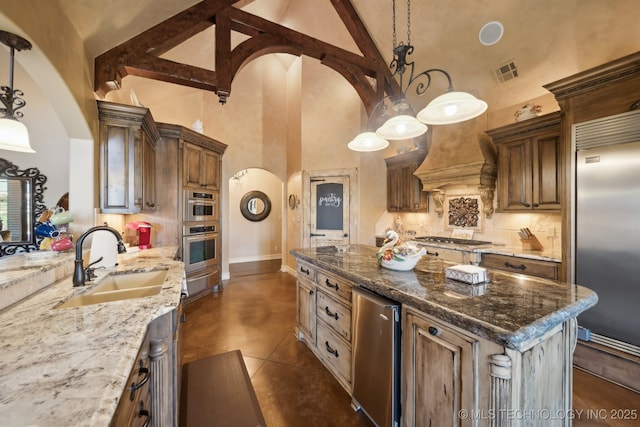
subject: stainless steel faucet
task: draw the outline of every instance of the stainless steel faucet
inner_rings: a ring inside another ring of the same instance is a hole
[[[74,263],[73,286],[76,287],[85,285],[85,278],[91,274],[90,266],[83,268],[82,249],[83,243],[86,237],[93,232],[101,230],[108,231],[115,235],[117,239],[117,247],[118,253],[126,253],[126,248],[122,240],[120,233],[116,230],[106,225],[94,226],[83,233],[78,239],[76,246],[76,255]]]

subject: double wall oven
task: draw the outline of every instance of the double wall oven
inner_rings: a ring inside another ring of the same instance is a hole
[[[184,190],[184,208],[182,234],[182,251],[187,281],[188,298],[192,299],[205,294],[209,291],[217,290],[220,284],[220,263],[219,214],[218,209],[219,205],[218,192],[201,190]]]

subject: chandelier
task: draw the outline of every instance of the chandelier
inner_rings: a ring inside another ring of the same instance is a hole
[[[347,146],[353,151],[376,151],[386,148],[389,144],[388,140],[400,140],[414,138],[426,133],[428,124],[435,125],[444,125],[462,122],[477,117],[486,111],[488,104],[468,93],[455,91],[449,74],[444,70],[437,68],[431,68],[414,75],[414,62],[409,62],[408,58],[414,51],[414,47],[411,43],[411,25],[410,0],[407,0],[407,45],[403,42],[397,43],[396,30],[396,1],[392,1],[393,22],[393,58],[389,66],[393,72],[392,77],[398,79],[403,96],[391,100],[391,108],[395,115],[388,120],[374,132],[365,132],[358,135]],[[447,91],[434,99],[414,117],[411,113],[411,107],[406,97],[407,90],[415,84],[415,94],[422,95],[429,89],[434,75],[441,75],[446,78],[448,85]],[[390,97],[386,96],[376,104],[371,113],[369,120],[369,126],[373,116],[386,113],[389,108],[385,102]],[[403,86],[406,71],[409,71],[407,85]]]
[[[30,42],[23,38],[14,34],[4,31],[0,31],[0,42],[10,48],[10,67],[9,86],[0,86],[0,101],[2,105],[0,109],[0,149],[4,150],[33,153],[36,152],[30,147],[28,131],[25,125],[17,119],[23,118],[23,112],[18,111],[27,104],[22,97],[25,94],[21,91],[13,88],[14,70],[14,62],[15,50],[28,50],[32,47]]]

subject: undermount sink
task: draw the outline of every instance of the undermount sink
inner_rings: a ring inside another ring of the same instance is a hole
[[[104,292],[128,290],[134,288],[142,288],[158,286],[162,285],[166,277],[168,270],[164,269],[161,270],[125,273],[117,273],[111,274],[103,278],[90,293],[94,294]]]
[[[122,300],[137,298],[156,295],[160,292],[168,271],[167,269],[151,271],[124,273],[117,273],[106,276],[89,292],[71,297],[56,308],[68,308]]]

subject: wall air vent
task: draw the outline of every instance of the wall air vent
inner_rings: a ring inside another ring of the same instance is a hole
[[[514,61],[512,60],[499,67],[495,70],[495,74],[499,82],[503,83],[518,77],[519,75],[519,71],[516,66]]]

